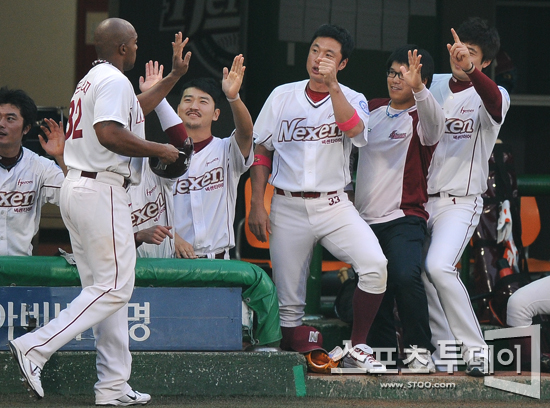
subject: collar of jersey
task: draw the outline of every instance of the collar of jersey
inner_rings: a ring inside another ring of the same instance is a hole
[[[211,135],[210,137],[202,141],[194,143],[193,147],[194,153],[198,153],[199,152],[203,149],[213,140],[213,136]]]
[[[309,96],[307,90],[309,82],[306,85],[305,89],[304,87],[304,94],[306,98],[306,99],[314,108],[318,108],[319,107],[325,103],[330,99],[330,94],[329,94],[324,98],[317,102],[313,101]]]
[[[7,159],[12,159],[10,158],[4,158],[0,157],[0,167],[9,171],[9,170],[17,165],[21,160],[23,156],[23,149],[22,147],[18,156],[14,162],[7,165],[3,164],[2,161],[2,160]]]
[[[470,81],[462,81],[458,80],[453,76],[452,75],[449,81],[449,86],[450,90],[454,93],[457,93],[469,88],[473,86],[473,83]]]

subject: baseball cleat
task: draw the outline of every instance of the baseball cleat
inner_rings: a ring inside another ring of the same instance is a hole
[[[96,401],[96,406],[127,406],[144,405],[148,403],[151,399],[151,395],[144,393],[140,393],[136,391],[132,390],[127,394],[122,396],[116,399],[102,403],[97,403]]]
[[[345,368],[356,368],[364,370],[368,373],[382,373],[386,372],[386,367],[381,363],[377,361],[374,357],[372,348],[371,348],[365,344],[359,344],[351,349],[347,350],[347,345],[344,351],[345,355],[342,361],[342,366]]]
[[[481,377],[489,375],[489,361],[487,357],[474,357],[468,361],[467,366],[465,371],[467,375],[475,377]]]
[[[9,340],[8,345],[12,355],[16,361],[24,383],[25,388],[28,390],[32,397],[39,399],[45,395],[41,384],[40,374],[41,376],[41,368],[34,364],[27,358],[24,355],[13,342]]]

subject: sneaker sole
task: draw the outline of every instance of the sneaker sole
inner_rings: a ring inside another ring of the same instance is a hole
[[[23,385],[32,397],[38,400],[42,398],[38,393],[31,385],[21,365],[19,354],[20,353],[10,340],[8,343],[8,345],[11,353],[16,362],[21,375],[21,379],[23,383]]]

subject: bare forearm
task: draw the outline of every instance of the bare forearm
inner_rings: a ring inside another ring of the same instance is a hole
[[[112,122],[101,122],[94,125],[99,142],[106,148],[111,151],[118,154],[130,157],[141,157],[162,156],[163,146],[158,143],[145,140],[138,137],[128,130],[119,124]]]
[[[346,98],[337,82],[329,87],[329,91],[334,111],[334,118],[337,123],[345,123],[353,117],[355,113],[355,109],[349,102]],[[344,132],[347,136],[351,138],[362,132],[364,129],[364,125],[361,119],[358,124],[351,129]]]
[[[244,157],[248,156],[252,144],[253,126],[253,122],[249,112],[242,100],[240,99],[229,103],[232,110],[234,123],[235,123],[235,138]]]
[[[252,187],[251,202],[252,205],[264,205],[264,196],[266,187],[269,177],[270,172],[270,168],[262,165],[259,165],[250,167],[251,189]],[[259,154],[267,157],[272,160],[273,153],[262,146],[258,145],[255,150],[255,154]]]

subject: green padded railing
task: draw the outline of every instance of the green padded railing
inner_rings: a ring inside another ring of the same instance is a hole
[[[277,343],[281,338],[277,292],[273,283],[265,271],[255,265],[246,262],[234,260],[207,260],[137,258],[136,266],[136,277],[135,286],[142,287],[242,287],[242,299],[257,315],[257,326],[254,331],[254,336],[260,345]],[[80,286],[80,280],[76,267],[69,265],[64,258],[45,256],[20,257],[0,256],[0,286],[47,286],[51,287]]]

